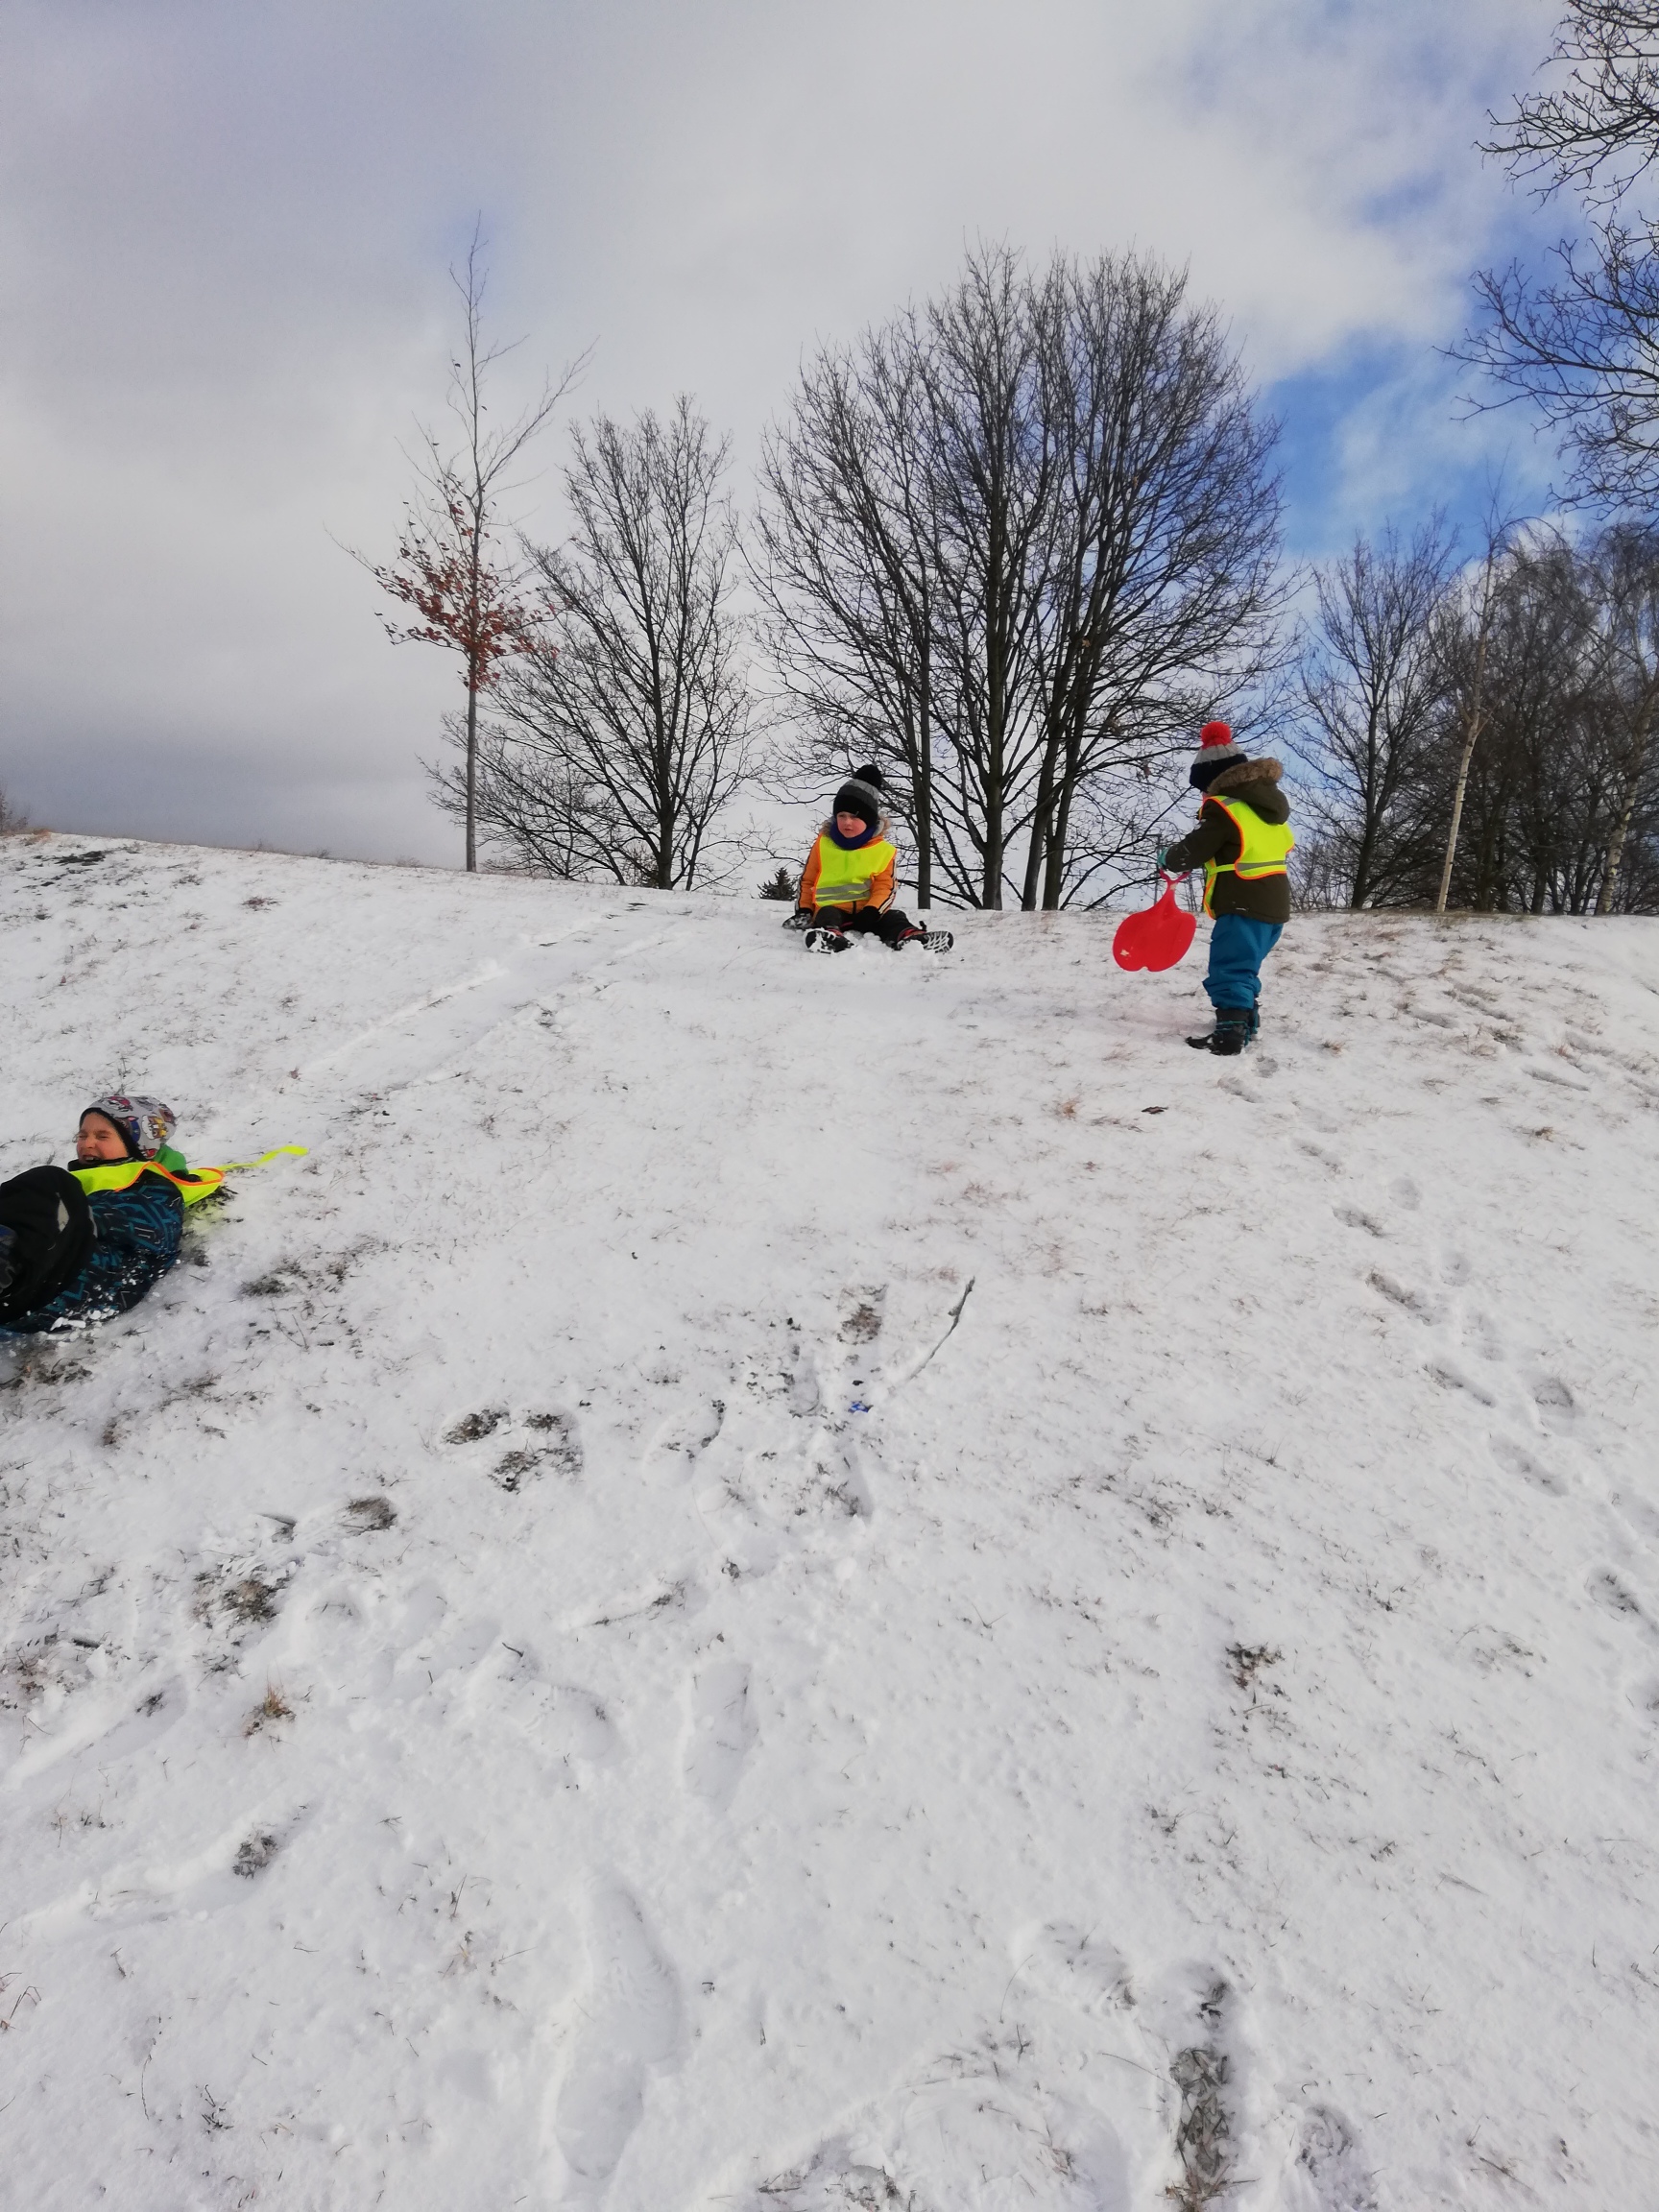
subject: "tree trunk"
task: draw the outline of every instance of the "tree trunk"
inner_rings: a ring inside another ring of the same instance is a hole
[[[915,804],[919,907],[925,913],[932,908],[932,796],[930,645],[925,637],[922,649],[918,705],[919,710],[918,749]]]
[[[467,696],[466,788],[466,868],[469,873],[476,871],[477,710],[478,687],[476,662],[470,656],[469,660]]]
[[[1481,724],[1483,674],[1488,638],[1492,576],[1496,552],[1489,548],[1483,584],[1482,606],[1469,723],[1461,752],[1444,863],[1435,907],[1436,915],[1444,915],[1447,909],[1469,773]]]
[[[1088,690],[1086,685],[1070,705],[1061,770],[1047,828],[1047,857],[1042,904],[1045,911],[1059,911],[1065,887],[1065,871],[1071,807],[1078,788],[1084,738],[1083,718],[1087,710]]]
[[[1052,817],[1055,801],[1055,781],[1054,765],[1059,740],[1056,725],[1059,717],[1051,716],[1049,735],[1044,749],[1037,794],[1032,815],[1021,903],[1023,910],[1033,911],[1039,903],[1039,886],[1048,863],[1052,845]]]
[[[1655,702],[1655,693],[1649,692],[1638,722],[1627,768],[1619,817],[1608,848],[1604,877],[1595,910],[1599,917],[1611,913],[1623,854],[1637,804]]]
[[[1368,818],[1360,840],[1350,900],[1351,910],[1360,910],[1365,906],[1371,890],[1370,873],[1376,836],[1376,824]]]
[[[1070,816],[1076,781],[1076,777],[1069,772],[1061,779],[1048,830],[1048,847],[1042,902],[1043,911],[1059,911],[1064,890],[1066,854],[1069,835]]]

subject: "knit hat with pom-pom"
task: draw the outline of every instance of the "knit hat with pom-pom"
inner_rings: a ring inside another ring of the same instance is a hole
[[[1190,784],[1202,791],[1221,771],[1249,757],[1234,740],[1231,727],[1223,721],[1215,720],[1203,725],[1199,736],[1200,749],[1190,769]]]
[[[850,812],[864,822],[869,830],[874,830],[879,823],[885,796],[883,776],[878,765],[872,763],[857,768],[853,775],[836,792],[831,811],[833,815]]]

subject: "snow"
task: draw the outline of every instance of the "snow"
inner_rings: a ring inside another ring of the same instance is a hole
[[[1106,917],[956,916],[957,952],[806,956],[764,904],[60,837],[0,846],[7,1091],[0,1171],[64,1155],[80,1105],[117,1079],[172,1100],[193,1161],[301,1142],[188,1229],[185,1261],[132,1316],[71,1341],[0,1348],[0,2158],[18,2205],[372,2207],[1112,2209],[1215,2200],[1250,2212],[1650,2202],[1659,2146],[1659,1946],[1653,1789],[1659,1736],[1659,1507],[1653,1381],[1659,1026],[1652,922],[1298,918],[1268,966],[1263,1043],[1241,1063],[1189,1052],[1203,947],[1167,976],[1118,973]]]

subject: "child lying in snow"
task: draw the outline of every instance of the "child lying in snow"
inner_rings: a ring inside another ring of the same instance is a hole
[[[167,1145],[176,1118],[159,1100],[111,1094],[97,1100],[81,1117],[73,1166],[36,1167],[0,1187],[0,1333],[28,1334],[60,1331],[113,1316],[134,1306],[178,1259],[186,1196],[202,1196],[222,1178],[191,1177],[182,1157]]]
[[[937,951],[949,950],[954,941],[950,931],[927,931],[892,906],[897,854],[882,809],[884,782],[878,766],[860,767],[836,792],[831,818],[825,823],[804,868],[796,913],[785,926],[806,929],[805,946],[814,951],[838,952],[847,950],[854,934],[875,934],[891,949],[913,943]]]

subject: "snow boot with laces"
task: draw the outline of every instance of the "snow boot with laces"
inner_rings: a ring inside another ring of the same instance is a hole
[[[954,940],[951,932],[945,929],[933,929],[912,926],[896,939],[896,950],[914,945],[925,950],[936,953],[947,952],[952,949]]]
[[[807,929],[804,938],[805,949],[812,952],[828,954],[842,952],[850,949],[851,939],[846,932],[825,926],[816,926]]]
[[[1253,1035],[1256,1023],[1253,1008],[1216,1008],[1214,1028],[1206,1034],[1188,1037],[1187,1043],[1195,1049],[1207,1049],[1219,1056],[1235,1056],[1241,1053]]]

